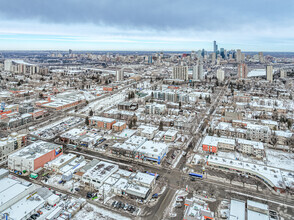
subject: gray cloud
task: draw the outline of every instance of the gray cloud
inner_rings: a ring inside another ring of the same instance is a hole
[[[294,7],[294,0],[192,0],[147,0],[143,1],[139,0],[0,0],[0,18],[10,20],[36,20],[45,23],[67,24],[88,23],[99,25],[103,25],[118,26],[128,28],[134,28],[138,30],[145,28],[150,28],[158,30],[179,29],[186,29],[190,28],[196,31],[202,31],[206,30],[210,31],[238,29],[247,25],[264,24],[276,26],[285,26],[294,20],[292,15]]]

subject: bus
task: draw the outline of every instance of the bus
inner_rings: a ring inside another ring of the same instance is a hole
[[[156,174],[146,171],[147,174],[157,177],[156,178],[157,181],[159,177],[159,174]]]
[[[196,178],[202,179],[203,177],[203,175],[194,173],[189,173],[189,176]]]

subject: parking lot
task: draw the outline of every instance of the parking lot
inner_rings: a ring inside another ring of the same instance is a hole
[[[84,122],[84,120],[83,118],[75,117],[67,117],[67,118],[60,120],[44,127],[37,129],[39,130],[33,131],[30,134],[44,140],[49,140],[53,139],[58,135],[65,131],[78,125]]]

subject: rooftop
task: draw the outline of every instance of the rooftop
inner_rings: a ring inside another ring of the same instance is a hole
[[[206,136],[204,140],[203,141],[203,145],[213,146],[217,146],[219,142],[226,144],[235,145],[235,140],[227,138],[218,137],[214,136]]]
[[[55,144],[39,140],[21,149],[16,152],[8,156],[11,157],[20,157],[28,159],[33,159],[31,160],[38,158],[55,149],[60,148],[62,149],[62,146],[60,145]]]

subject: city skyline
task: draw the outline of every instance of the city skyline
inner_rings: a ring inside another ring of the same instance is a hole
[[[243,51],[269,51],[290,52],[294,51],[294,30],[292,26],[294,19],[289,15],[294,5],[292,1],[277,2],[273,1],[256,1],[237,2],[229,0],[220,2],[214,1],[196,2],[187,0],[179,2],[173,1],[157,1],[139,2],[130,0],[114,1],[100,1],[96,2],[88,1],[51,1],[41,2],[30,0],[25,2],[20,0],[11,2],[3,2],[0,11],[0,50],[66,50],[70,48],[74,50],[136,50],[149,51],[158,50],[171,51],[204,49],[212,52],[212,42],[216,40],[220,48],[233,49],[239,48]]]

